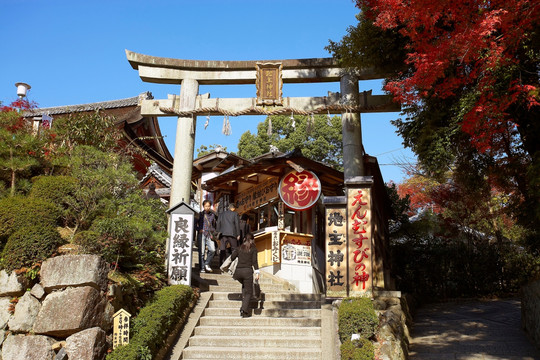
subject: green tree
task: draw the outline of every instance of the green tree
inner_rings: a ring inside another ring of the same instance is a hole
[[[9,107],[3,107],[0,111],[0,171],[9,185],[11,197],[16,194],[16,186],[18,177],[25,173],[29,173],[31,169],[39,166],[43,157],[43,150],[44,140],[43,136],[33,134],[32,125],[23,119],[18,111]]]
[[[123,137],[114,117],[101,114],[99,111],[87,113],[71,113],[66,116],[60,117],[54,121],[53,128],[57,136],[59,149],[70,155],[77,145],[87,145],[92,146],[102,151],[109,151],[118,147],[118,142]]]
[[[337,59],[344,65],[353,67],[364,68],[372,68],[381,73],[382,77],[396,77],[401,72],[406,72],[408,68],[405,62],[407,53],[406,50],[407,38],[400,34],[400,28],[394,29],[383,29],[375,25],[367,15],[370,9],[364,8],[356,17],[358,21],[357,25],[348,27],[347,33],[341,40],[337,42],[329,40],[329,45],[325,48]]]
[[[224,147],[218,144],[213,144],[208,146],[204,145],[201,145],[197,150],[197,158],[207,155],[217,150],[218,148],[222,150],[219,151],[227,151],[227,147]]]
[[[70,161],[73,152],[77,146],[82,145],[91,146],[101,151],[111,152],[126,151],[119,144],[122,138],[122,133],[118,126],[114,117],[104,115],[98,111],[87,113],[71,113],[65,116],[55,118],[53,124],[51,140],[49,144],[49,157],[51,169],[50,174],[67,171]],[[127,154],[133,147],[127,146]]]
[[[133,171],[131,161],[117,153],[105,152],[91,146],[80,145],[74,147],[70,159],[70,175],[77,180],[78,184],[71,197],[67,198],[70,217],[73,226],[72,230],[74,234],[79,228],[86,229],[96,217],[115,209],[115,202],[127,196],[134,191],[138,183]]]
[[[319,161],[342,170],[342,135],[341,118],[335,116],[329,119],[325,115],[305,116],[294,116],[294,125],[289,115],[268,116],[264,122],[259,123],[257,127],[257,134],[253,134],[249,131],[242,134],[238,146],[238,155],[245,158],[250,159],[269,152],[271,144],[282,152],[292,151],[296,148],[301,149],[303,155],[313,160]]]

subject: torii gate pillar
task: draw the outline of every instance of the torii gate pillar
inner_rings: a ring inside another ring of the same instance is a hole
[[[360,112],[346,112],[342,114],[342,136],[344,176],[345,182],[356,177],[365,175],[363,160],[363,153]],[[342,76],[340,81],[341,99],[342,104],[354,107],[358,106],[359,102],[359,91],[358,78],[353,74],[347,73]]]
[[[196,121],[197,115],[186,117],[179,116],[177,122],[176,139],[175,144],[173,168],[170,201],[171,207],[183,201],[188,204],[190,203],[190,197],[191,181],[195,139]],[[196,100],[198,93],[199,85],[197,80],[187,78],[182,80],[180,94],[180,101],[179,105],[181,110],[191,110],[195,108]]]

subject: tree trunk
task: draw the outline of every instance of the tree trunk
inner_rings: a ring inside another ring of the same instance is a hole
[[[11,172],[11,188],[10,192],[11,196],[14,196],[15,194],[15,186],[16,176],[16,172],[13,167],[13,151],[11,147],[10,149],[10,154]]]

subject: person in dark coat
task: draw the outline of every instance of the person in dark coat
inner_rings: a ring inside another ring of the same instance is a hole
[[[216,214],[211,210],[212,202],[209,200],[203,200],[203,207],[204,210],[200,212],[197,224],[198,236],[199,264],[200,268],[200,272],[213,272],[210,266],[215,252],[215,245],[212,236],[216,227]],[[204,256],[207,250],[206,261]]]
[[[223,263],[227,256],[227,244],[229,244],[231,252],[235,250],[237,246],[237,242],[240,238],[240,232],[239,219],[238,215],[235,211],[236,207],[234,203],[230,203],[228,209],[219,215],[217,222],[217,231],[221,233],[220,254],[220,265]]]
[[[233,278],[242,284],[242,305],[240,310],[240,314],[242,318],[251,316],[249,310],[249,304],[253,294],[253,285],[254,277],[258,281],[260,276],[257,257],[257,250],[254,241],[253,234],[249,233],[242,244],[234,250],[231,256],[231,260],[238,258],[238,263]]]

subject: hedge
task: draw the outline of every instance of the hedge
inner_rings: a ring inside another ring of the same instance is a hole
[[[378,317],[373,307],[371,299],[367,298],[347,298],[342,301],[338,311],[338,316],[339,334],[341,342],[343,343],[351,339],[351,334],[359,334],[361,338],[369,339],[373,336],[378,325]]]
[[[55,205],[48,200],[16,196],[0,199],[0,247],[4,245],[8,238],[14,233],[20,229],[39,224],[43,226],[55,226],[60,218],[60,213]]]
[[[29,197],[49,200],[57,206],[59,210],[64,211],[67,206],[66,200],[74,193],[78,186],[77,179],[69,176],[37,176],[32,179],[33,183],[32,188],[29,194]]]
[[[342,360],[374,360],[374,345],[368,339],[360,338],[362,339],[352,341],[348,340],[342,344],[340,348]]]
[[[40,224],[40,222],[21,228],[16,231],[9,237],[5,246],[2,252],[1,266],[9,272],[22,267],[30,267],[36,263],[41,262],[49,258],[64,241],[54,226]]]
[[[153,359],[165,344],[166,339],[176,326],[184,317],[185,312],[189,310],[194,298],[193,288],[185,285],[174,285],[162,289],[156,293],[154,298],[148,305],[141,309],[140,314],[132,321],[132,336],[128,345],[121,346],[116,349],[107,356],[106,360],[130,360]]]

